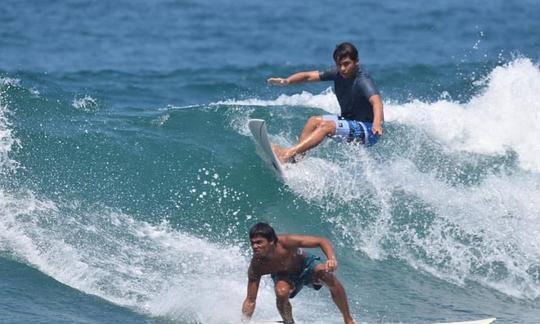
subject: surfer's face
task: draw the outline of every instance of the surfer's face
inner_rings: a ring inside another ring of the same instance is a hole
[[[270,252],[274,245],[274,242],[270,241],[263,237],[259,236],[256,236],[250,239],[253,252],[253,255],[257,257],[261,257],[265,256]]]
[[[348,57],[346,57],[336,62],[336,65],[341,76],[346,79],[350,78],[355,75],[354,74],[359,64],[358,61],[355,61]]]

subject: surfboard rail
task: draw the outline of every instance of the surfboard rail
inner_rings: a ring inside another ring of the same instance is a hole
[[[257,151],[263,160],[268,164],[278,177],[281,181],[284,179],[284,175],[283,168],[281,163],[273,151],[269,140],[267,131],[266,126],[266,121],[262,119],[250,119],[248,122],[248,126],[256,145],[261,149]]]
[[[433,324],[490,324],[496,321],[495,317],[491,318],[489,318],[477,320],[464,321],[450,322],[439,322]],[[281,320],[252,320],[246,323],[253,324],[274,323],[283,323],[283,321]]]
[[[488,324],[492,323],[496,321],[496,318],[492,317],[494,318],[489,318],[477,320],[464,321],[450,322],[440,322],[434,324]]]

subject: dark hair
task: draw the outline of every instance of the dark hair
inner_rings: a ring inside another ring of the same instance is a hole
[[[354,61],[358,61],[358,51],[354,45],[348,42],[344,42],[336,46],[335,51],[334,49],[333,57],[335,62],[339,62],[347,57]]]
[[[277,242],[278,239],[276,234],[273,228],[268,224],[263,222],[260,222],[255,224],[250,228],[249,233],[249,238],[252,239],[257,236],[259,236],[263,237],[269,241]]]

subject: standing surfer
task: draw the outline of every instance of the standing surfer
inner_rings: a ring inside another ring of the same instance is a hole
[[[383,106],[379,91],[367,71],[361,67],[358,57],[358,51],[353,44],[345,42],[338,45],[335,49],[333,55],[336,66],[328,70],[320,72],[316,71],[298,72],[286,78],[271,78],[267,80],[269,84],[284,86],[295,83],[325,81],[334,81],[335,92],[341,109],[341,115],[327,115],[310,117],[305,125],[297,144],[288,148],[283,148],[273,144],[273,149],[281,162],[287,162],[294,161],[295,156],[300,155],[322,142],[326,136],[330,136],[336,139],[350,141],[356,140],[367,145],[374,144],[383,133],[382,123],[384,119]]]
[[[248,278],[247,295],[242,308],[243,317],[246,321],[250,319],[255,309],[256,300],[260,281],[262,275],[270,274],[275,284],[276,304],[284,323],[293,324],[292,308],[289,299],[294,297],[305,285],[318,291],[324,284],[330,290],[333,301],[343,315],[344,323],[349,324],[355,323],[350,314],[345,290],[340,282],[333,273],[337,267],[337,263],[334,251],[331,244],[326,238],[313,236],[297,235],[281,235],[277,236],[273,228],[268,223],[257,223],[250,228],[249,235],[253,254],[248,271]],[[321,248],[328,260],[324,263],[317,262],[320,258],[303,251],[302,248],[317,248]]]

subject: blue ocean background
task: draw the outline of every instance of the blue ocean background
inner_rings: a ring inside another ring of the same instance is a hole
[[[508,1],[285,1],[213,0],[25,1],[3,0],[0,22],[0,323],[239,323],[250,251],[246,230],[258,220],[269,221],[278,232],[326,236],[333,242],[339,260],[338,276],[345,286],[355,319],[360,323],[430,323],[498,317],[497,323],[540,323],[540,2],[534,0]],[[326,141],[299,163],[286,168],[286,182],[280,182],[257,154],[247,126],[249,118],[265,118],[273,142],[289,145],[295,142],[308,116],[339,112],[331,82],[269,88],[264,80],[304,70],[320,70],[332,66],[332,50],[341,41],[351,41],[359,47],[361,64],[369,71],[381,90],[385,108],[385,135],[377,145],[368,149]],[[306,290],[292,301],[298,323],[341,323],[341,317],[327,290]],[[270,278],[263,279],[254,319],[278,320]]]

